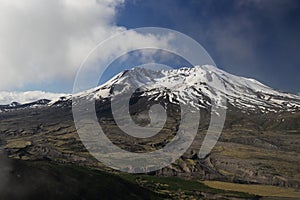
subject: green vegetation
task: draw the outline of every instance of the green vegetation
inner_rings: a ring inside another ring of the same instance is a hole
[[[101,171],[75,165],[68,165],[56,164],[51,162],[41,161],[12,161],[12,170],[6,179],[5,188],[0,188],[0,199],[41,199],[45,200],[49,199],[87,199],[89,200],[98,199],[162,199],[161,195],[155,193],[126,180],[116,175]]]

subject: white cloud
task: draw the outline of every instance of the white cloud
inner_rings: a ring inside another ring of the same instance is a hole
[[[0,68],[1,72],[0,79],[0,89],[11,89],[16,87],[20,87],[29,82],[36,82],[57,78],[72,78],[79,64],[86,54],[99,42],[111,34],[125,28],[112,25],[114,17],[116,13],[116,7],[122,3],[122,0],[115,1],[105,0],[98,3],[94,0],[77,1],[75,0],[55,0],[51,1],[41,0],[29,0],[25,1],[19,0],[2,0],[0,3]]]
[[[81,62],[95,45],[102,41],[113,34],[126,30],[126,28],[118,26],[114,22],[118,6],[122,6],[125,0],[50,0],[0,0],[0,90],[13,90],[24,87],[27,84],[38,84],[44,81],[50,82],[61,79],[72,83],[75,74]],[[137,37],[135,43],[145,39],[151,43],[160,42],[162,40],[142,35],[137,33],[133,33]],[[130,41],[123,41],[130,47],[135,44]],[[106,54],[111,54],[108,48]]]
[[[54,93],[45,92],[41,91],[37,91],[19,92],[13,92],[1,91],[0,94],[0,105],[5,105],[13,102],[17,102],[22,104],[27,103],[29,103],[37,100],[44,99],[52,100],[57,99],[63,96],[66,96],[66,94]]]

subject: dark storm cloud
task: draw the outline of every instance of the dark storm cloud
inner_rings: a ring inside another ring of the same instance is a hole
[[[137,1],[128,1],[118,17],[118,23],[127,27],[154,26],[161,26],[174,29],[182,32],[194,38],[203,45],[215,60],[218,66],[234,74],[255,78],[268,85],[277,89],[289,91],[296,93],[299,92],[300,80],[298,74],[300,74],[300,60],[298,54],[300,50],[300,2],[296,0],[245,0],[241,1],[227,0],[204,1],[192,0],[183,1],[177,0],[147,1]]]

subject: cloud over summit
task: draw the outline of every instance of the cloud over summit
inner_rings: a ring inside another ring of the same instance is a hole
[[[25,1],[21,0],[2,0],[0,3],[0,75],[0,90],[15,90],[23,87],[29,84],[38,84],[46,81],[48,82],[62,80],[71,84],[78,68],[83,60],[88,54],[97,44],[110,36],[125,30],[127,28],[115,25],[115,17],[119,7],[123,5],[124,0],[86,0],[82,1],[70,0],[29,0]],[[148,38],[136,33],[137,39],[139,40]],[[130,47],[131,45],[130,41],[126,41]],[[151,37],[150,42],[155,42]],[[109,50],[105,54],[109,54]]]
[[[57,78],[71,79],[80,63],[87,54],[96,44],[112,34],[125,29],[125,28],[114,25],[113,20],[116,13],[117,6],[119,6],[124,2],[120,0],[115,1],[109,0],[94,1],[90,0],[81,1],[61,0],[45,1],[47,0],[30,0],[26,1],[18,0],[13,1],[7,0],[0,1],[0,68],[1,72],[0,77],[0,89],[12,89],[23,86],[24,84]]]

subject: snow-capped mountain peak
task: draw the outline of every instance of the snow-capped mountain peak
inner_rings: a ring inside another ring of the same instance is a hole
[[[142,96],[148,96],[150,100],[156,100],[160,98],[168,98],[171,103],[176,103],[180,102],[185,103],[190,102],[196,107],[206,107],[211,105],[210,101],[207,101],[207,97],[212,100],[218,101],[220,97],[225,97],[229,104],[242,109],[255,110],[260,110],[264,112],[275,111],[279,109],[298,109],[300,106],[300,97],[297,95],[280,92],[273,89],[253,79],[236,76],[210,65],[204,65],[202,66],[196,66],[192,68],[183,67],[178,69],[155,71],[143,68],[136,68],[119,73],[106,83],[96,88],[74,95],[81,98],[85,97],[88,99],[102,99],[110,97],[115,97],[121,94],[135,90],[139,88],[144,91]]]
[[[135,68],[121,72],[102,85],[73,95],[54,94],[39,92],[38,91],[20,94],[10,93],[8,95],[0,92],[0,101],[4,99],[16,102],[21,103],[20,99],[24,101],[29,99],[36,98],[33,100],[42,99],[48,99],[53,100],[46,104],[50,106],[57,105],[72,105],[63,103],[72,101],[70,100],[84,99],[93,101],[110,98],[115,99],[119,96],[126,93],[132,93],[139,91],[140,97],[146,98],[150,101],[166,100],[171,103],[177,104],[180,103],[189,104],[197,109],[210,107],[213,101],[222,106],[223,99],[226,98],[228,104],[239,109],[266,112],[282,110],[294,111],[300,109],[300,96],[298,95],[280,92],[273,89],[265,85],[254,79],[236,76],[210,65],[205,65],[201,66],[196,66],[192,68],[185,67],[177,69],[155,71],[150,69],[142,68]],[[11,107],[17,107],[15,102]],[[26,95],[31,98],[25,98]],[[2,96],[10,96],[5,98]]]

